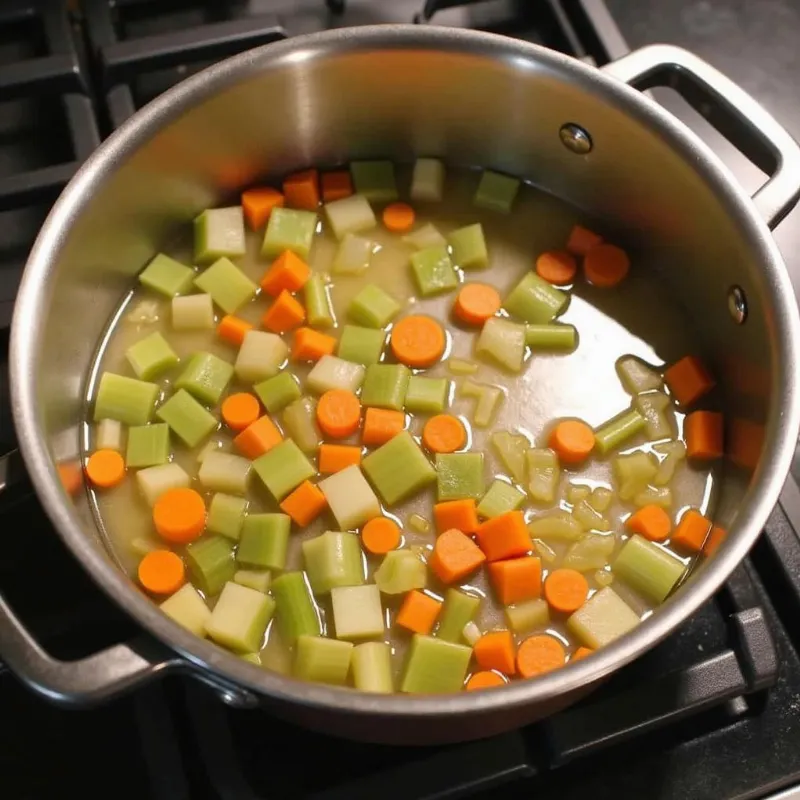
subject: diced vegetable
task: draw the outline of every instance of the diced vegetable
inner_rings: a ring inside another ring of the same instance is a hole
[[[475,348],[476,356],[487,356],[495,362],[513,372],[520,372],[522,368],[525,354],[525,327],[501,318],[493,317],[486,321],[478,338]]]
[[[528,439],[523,434],[513,434],[507,431],[501,431],[492,434],[490,440],[493,447],[505,467],[509,472],[516,483],[524,486],[526,475],[526,462],[531,458],[525,456],[530,447]]]
[[[348,306],[347,313],[350,320],[360,325],[371,328],[384,328],[397,314],[400,310],[401,306],[392,296],[375,284],[368,284],[357,293]]]
[[[159,385],[107,372],[104,372],[100,378],[94,403],[94,421],[105,419],[115,420],[127,425],[143,425],[149,422],[160,392]]]
[[[566,501],[574,506],[582,500],[587,500],[591,495],[591,489],[588,485],[571,482],[567,486],[565,494]]]
[[[599,569],[594,576],[595,582],[601,587],[606,587],[611,585],[614,580],[614,575],[609,569]]]
[[[560,469],[558,459],[554,451],[548,448],[529,448],[525,456],[529,475],[527,487],[528,493],[533,500],[545,503],[554,503],[560,476]]]
[[[655,452],[663,457],[657,467],[655,473],[652,477],[652,482],[656,485],[664,485],[671,481],[678,466],[686,457],[686,446],[681,440],[656,445],[653,449]]]
[[[332,273],[339,275],[359,275],[368,268],[375,248],[375,243],[369,240],[348,232],[341,241],[337,249],[331,268]],[[340,203],[347,203],[355,198],[351,197],[344,200],[336,201]]]
[[[482,226],[479,222],[453,231],[447,237],[447,241],[451,249],[453,263],[458,267],[466,270],[487,268],[488,264],[488,254]]]
[[[160,495],[171,489],[180,488],[189,488],[191,477],[176,463],[170,463],[143,469],[137,472],[136,479],[138,487],[148,504],[152,507]]]
[[[281,208],[275,208],[270,216],[260,254],[265,257],[277,257],[285,250],[289,250],[304,259],[308,259],[318,221],[317,214],[311,211]]]
[[[595,431],[595,447],[601,454],[605,455],[617,448],[639,433],[645,426],[645,419],[637,410],[631,409],[610,420]]]
[[[384,642],[366,642],[355,646],[352,652],[351,662],[353,678],[355,688],[361,691],[376,693],[393,693],[393,684],[391,662],[391,646]]]
[[[609,587],[605,587],[592,596],[580,609],[570,616],[567,622],[568,629],[588,647],[595,649],[602,647],[632,630],[640,623],[639,616]]]
[[[285,292],[293,294],[303,288],[312,273],[305,260],[290,250],[284,250],[272,263],[261,279],[260,284],[263,291],[273,297],[278,297]]]
[[[242,206],[208,209],[194,219],[194,256],[196,263],[208,263],[223,257],[234,257],[244,255],[246,251],[244,221]]]
[[[570,546],[562,563],[564,567],[570,568],[582,572],[600,569],[607,564],[615,548],[616,540],[614,534],[606,535],[593,533],[585,536]]]
[[[301,391],[296,378],[290,372],[282,372],[273,377],[254,385],[253,390],[261,401],[268,412],[274,414],[282,410],[291,403],[301,397]]]
[[[211,296],[212,300],[227,314],[233,314],[255,295],[258,286],[227,258],[220,258],[199,275],[194,281],[194,286]]]
[[[365,367],[358,363],[354,363],[343,358],[325,354],[314,366],[309,373],[306,380],[306,384],[312,391],[322,394],[330,390],[337,389],[346,390],[353,393],[357,392],[364,380]]]
[[[206,631],[209,637],[219,644],[241,653],[248,653],[260,650],[266,628],[275,608],[275,601],[266,594],[231,581],[226,583],[206,624]]]
[[[316,421],[316,401],[308,397],[301,397],[285,408],[283,415],[283,423],[288,436],[293,439],[302,452],[309,453],[316,451],[319,447],[322,436]]]
[[[232,580],[236,583],[264,593],[268,592],[271,581],[271,572],[267,570],[253,569],[237,569]]]
[[[343,685],[346,681],[350,667],[350,663],[354,647],[352,643],[315,636],[302,635],[297,638],[296,650],[293,671],[296,677],[310,681],[338,685]]]
[[[405,549],[389,551],[374,573],[373,577],[377,586],[382,593],[392,595],[404,594],[415,589],[422,589],[426,586],[427,574],[426,566],[411,550]]]
[[[539,325],[548,323],[564,311],[569,301],[569,295],[565,292],[558,289],[542,279],[534,272],[528,272],[507,296],[503,305],[507,312],[525,322]]]
[[[305,576],[301,571],[283,573],[272,582],[272,592],[276,601],[276,617],[282,637],[290,647],[301,636],[319,636],[323,633],[319,611]]]
[[[384,160],[351,161],[350,168],[354,187],[356,192],[362,195],[371,202],[391,202],[397,199],[398,195],[396,185],[394,167],[392,162]]]
[[[303,481],[313,477],[317,471],[292,439],[285,440],[254,461],[252,467],[260,479],[276,500],[280,501]]]
[[[191,578],[208,597],[218,594],[226,583],[232,580],[235,570],[232,542],[221,536],[205,536],[200,539],[188,545],[186,549],[186,558]]]
[[[97,422],[95,436],[95,445],[96,449],[110,449],[121,453],[123,446],[123,432],[122,425],[118,420],[106,419],[102,419]]]
[[[423,298],[451,291],[458,286],[458,276],[454,269],[448,250],[445,246],[436,246],[417,251],[411,255],[411,268],[419,291]]]
[[[635,404],[636,408],[644,419],[644,425],[647,437],[650,441],[655,440],[672,438],[675,434],[675,417],[670,398],[662,392],[650,392],[636,397]]]
[[[577,520],[573,518],[571,514],[561,509],[555,509],[539,515],[529,522],[528,529],[531,535],[538,538],[574,541],[581,538],[584,534],[584,530]]]
[[[288,345],[280,336],[269,332],[252,330],[246,333],[237,357],[234,368],[236,376],[243,382],[256,383],[276,375],[287,358],[289,351]]]
[[[445,378],[433,378],[417,375],[412,375],[409,380],[404,402],[405,409],[413,413],[441,413],[447,405],[448,382]]]
[[[582,499],[576,503],[572,511],[573,518],[586,530],[595,530],[603,532],[610,530],[611,526],[610,522],[599,512],[592,507],[587,499]]]
[[[316,595],[326,594],[334,587],[359,586],[363,584],[365,579],[362,555],[358,536],[351,533],[328,531],[321,535],[303,542],[302,549],[306,571],[312,590]]]
[[[180,389],[163,404],[159,408],[156,413],[157,417],[168,425],[171,430],[189,447],[195,447],[218,427],[218,420],[184,389]]]
[[[408,520],[408,524],[411,529],[421,533],[427,533],[430,529],[430,522],[420,515],[415,513],[409,516]]]
[[[546,627],[550,621],[548,602],[542,599],[531,599],[526,601],[506,606],[505,615],[510,628],[517,633],[526,633],[533,630]]]
[[[613,501],[613,492],[609,489],[605,487],[595,487],[588,498],[589,504],[596,510],[602,513],[608,510]]]
[[[326,204],[324,208],[329,225],[337,239],[344,240],[348,235],[362,232],[374,228],[378,223],[368,200],[363,194],[355,194]],[[362,256],[368,262],[372,244],[361,239],[368,247],[362,251]],[[353,272],[360,271],[345,267],[344,272]],[[343,255],[341,246],[336,260]],[[354,264],[352,256],[349,261]],[[363,264],[362,269],[367,265]],[[337,271],[336,266],[333,271]]]
[[[184,389],[201,402],[211,405],[218,404],[234,373],[233,365],[213,354],[206,352],[199,352],[192,356],[175,382],[176,389]]]
[[[242,525],[236,557],[238,562],[247,566],[281,570],[285,568],[287,556],[291,522],[288,515],[280,513],[247,514]]]
[[[377,586],[373,584],[368,585],[335,587],[330,590],[335,632],[338,639],[358,639],[379,637],[384,634],[385,626],[380,594]]]
[[[436,479],[436,472],[408,431],[400,433],[366,457],[362,463],[364,472],[377,491],[384,503],[391,506],[409,497]]]
[[[633,504],[639,507],[650,505],[656,505],[667,509],[671,507],[672,503],[672,493],[669,486],[655,487],[649,486],[633,496]]]
[[[198,330],[213,329],[215,323],[214,316],[213,301],[210,294],[203,293],[172,298],[172,327],[176,330]]]
[[[323,493],[334,517],[341,528],[348,530],[360,527],[366,521],[380,515],[380,503],[357,465],[351,465],[320,481],[319,488]]]
[[[493,562],[508,559],[514,559],[529,552],[533,548],[529,532],[526,527],[522,512],[515,510],[487,520],[481,523],[476,532],[476,540],[489,562]]]
[[[195,276],[193,269],[163,254],[157,254],[139,275],[139,282],[144,286],[169,298],[185,293],[190,287]]]
[[[430,634],[441,611],[442,605],[441,601],[431,595],[414,589],[406,595],[395,617],[394,624],[411,632],[423,634]]]
[[[696,356],[686,356],[668,367],[664,373],[664,380],[673,396],[681,406],[686,407],[690,406],[714,388],[716,382],[701,359]]]
[[[432,202],[438,202],[442,201],[445,171],[444,164],[440,160],[432,158],[418,158],[415,162],[413,170],[410,192],[410,197],[414,200]]]
[[[487,170],[483,170],[473,202],[477,207],[502,213],[509,213],[520,187],[520,181],[512,177]]]
[[[128,468],[136,468],[149,467],[167,463],[170,456],[169,425],[163,423],[140,426],[133,426],[129,428],[125,463]]]
[[[402,410],[410,377],[410,370],[402,364],[389,364],[381,363],[369,365],[366,369],[361,396],[361,401],[364,406]]]
[[[217,451],[228,452],[229,448],[228,444],[219,440],[209,440],[198,453],[196,461],[201,464],[210,453]]]
[[[400,689],[402,692],[420,694],[434,694],[458,691],[463,684],[472,652],[471,648],[425,635],[414,634],[411,644]]]
[[[465,625],[462,631],[462,637],[468,644],[474,648],[475,644],[479,641],[483,634],[475,623],[471,621]]]
[[[204,637],[206,630],[205,626],[211,614],[203,599],[197,591],[191,584],[186,583],[178,591],[160,604],[160,609],[175,622],[181,625],[197,636]]]
[[[480,498],[484,492],[484,460],[482,452],[436,454],[437,501],[454,500],[466,498]]]
[[[447,246],[447,241],[444,237],[433,224],[429,223],[403,237],[403,241],[409,244],[416,249],[419,250],[435,247]]]
[[[345,325],[342,330],[341,336],[338,347],[338,356],[346,361],[365,366],[378,363],[382,354],[386,336],[383,330],[353,325]]]
[[[150,381],[157,377],[177,364],[179,360],[178,356],[170,346],[162,334],[156,331],[143,338],[127,349],[126,357],[137,377],[144,381]]]
[[[532,539],[535,551],[539,556],[543,564],[548,565],[548,566],[554,564],[558,557],[556,551],[541,539]]]
[[[465,625],[471,621],[477,612],[481,602],[481,598],[455,589],[448,589],[445,594],[443,606],[435,634],[437,638],[456,643],[460,643]]]
[[[636,452],[615,457],[612,461],[612,470],[619,497],[625,501],[631,501],[635,495],[644,490],[655,477],[658,470],[658,464],[656,459],[651,453],[641,452]]]
[[[428,566],[436,575],[443,584],[450,584],[462,582],[473,573],[486,561],[486,557],[480,548],[468,536],[457,529],[453,528],[445,531],[436,538],[433,550],[428,559]]]
[[[578,341],[577,331],[574,326],[566,324],[530,324],[525,326],[525,342],[534,352],[546,350],[559,350],[572,351],[577,347]]]
[[[458,375],[465,375],[474,374],[478,369],[478,365],[473,362],[455,358],[450,358],[447,363],[449,371],[453,374]]]
[[[525,500],[525,494],[510,484],[498,479],[495,479],[481,500],[477,507],[478,514],[486,518],[491,518],[519,508]]]
[[[476,427],[488,427],[497,412],[503,393],[499,387],[479,384],[472,381],[465,381],[461,388],[461,395],[465,397],[473,397],[477,399],[473,415],[473,421]]]
[[[159,301],[155,299],[145,298],[136,303],[130,311],[126,313],[124,318],[126,322],[136,325],[148,325],[153,324],[158,321],[160,317],[159,310]]]
[[[317,328],[328,328],[334,324],[334,317],[327,288],[320,275],[312,275],[305,284],[303,290],[308,324]]]
[[[220,492],[213,495],[209,505],[206,527],[209,532],[219,534],[233,540],[239,539],[248,503],[246,499]]]
[[[662,376],[652,368],[639,359],[633,356],[624,356],[617,361],[616,369],[621,382],[626,391],[633,395],[656,390],[662,390],[664,385]]]

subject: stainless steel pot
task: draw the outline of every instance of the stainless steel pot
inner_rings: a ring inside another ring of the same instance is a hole
[[[22,453],[40,499],[65,543],[95,581],[147,631],[145,638],[68,664],[42,652],[6,603],[0,601],[0,653],[11,669],[39,693],[66,705],[101,701],[167,672],[183,670],[216,687],[229,703],[263,706],[310,727],[357,738],[414,743],[481,737],[520,725],[564,707],[661,640],[710,597],[751,547],[776,501],[788,469],[800,423],[798,395],[798,311],[786,271],[769,231],[795,203],[800,191],[800,149],[757,102],[706,64],[682,50],[661,46],[642,49],[600,71],[546,49],[496,36],[430,27],[390,26],[340,30],[263,47],[220,63],[172,89],[137,114],[99,148],[71,182],[52,211],[32,251],[19,292],[12,329],[11,368],[14,415]],[[85,500],[71,501],[58,482],[57,460],[78,457],[89,367],[110,315],[140,268],[174,231],[243,183],[302,167],[380,155],[406,161],[416,154],[436,155],[457,163],[477,164],[520,175],[636,234],[646,263],[683,299],[725,384],[729,415],[738,425],[730,434],[732,466],[726,471],[717,517],[731,532],[720,550],[645,624],[592,657],[545,676],[488,693],[433,697],[377,696],[301,682],[264,671],[196,638],[163,616],[117,566],[105,547]],[[751,200],[715,157],[687,128],[637,90],[663,85],[677,89],[770,177]]]

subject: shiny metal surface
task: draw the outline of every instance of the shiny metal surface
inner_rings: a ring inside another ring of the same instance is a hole
[[[592,139],[588,132],[579,126],[572,123],[567,123],[561,127],[559,134],[563,144],[575,154],[584,155],[589,153],[593,146]]]
[[[385,26],[341,30],[266,46],[218,64],[159,97],[110,138],[84,166],[56,204],[34,247],[21,285],[12,328],[11,365],[13,407],[22,453],[42,501],[64,541],[99,585],[153,635],[182,655],[200,677],[258,693],[273,712],[328,732],[373,740],[426,742],[475,738],[521,725],[575,701],[598,682],[666,636],[714,592],[751,546],[779,495],[800,425],[797,364],[800,322],[786,271],[764,221],[776,224],[800,192],[800,156],[795,145],[758,106],[681,51],[670,50],[667,64],[652,49],[637,62],[634,53],[608,75],[551,51],[490,34],[411,26]],[[552,674],[490,692],[437,697],[377,696],[301,682],[262,670],[195,637],[163,616],[118,568],[103,546],[83,497],[71,502],[61,487],[53,461],[77,456],[88,369],[110,315],[138,270],[169,236],[203,209],[256,178],[275,176],[300,167],[374,156],[408,160],[418,153],[518,174],[633,234],[640,258],[680,294],[723,381],[729,408],[761,436],[748,450],[750,462],[726,475],[717,519],[731,531],[723,545],[663,607],[636,630],[593,656]],[[709,107],[726,107],[729,134],[761,159],[771,156],[774,175],[752,203],[706,146],[675,119],[617,78],[646,82],[647,75],[674,75],[676,62],[682,79],[690,66],[690,90]],[[23,659],[15,648],[25,645],[19,620],[0,606],[0,651],[11,667],[41,693],[49,691],[36,673],[42,654],[29,647]],[[567,119],[591,133],[593,150],[577,159],[557,134]],[[123,676],[99,670],[94,677],[107,694],[148,674],[129,654]],[[738,326],[728,313],[728,288],[741,285],[749,304],[747,323]],[[54,689],[81,701],[80,687],[60,685]],[[747,107],[747,121],[731,110]]]

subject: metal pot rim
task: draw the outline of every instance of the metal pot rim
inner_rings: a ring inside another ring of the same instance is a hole
[[[80,169],[53,207],[32,249],[19,290],[11,329],[10,368],[13,414],[21,451],[38,495],[63,540],[100,587],[141,625],[203,672],[212,671],[247,688],[276,699],[368,716],[374,714],[407,717],[468,715],[541,702],[590,684],[628,663],[662,640],[716,591],[751,547],[775,504],[788,471],[800,422],[797,368],[800,324],[789,277],[769,230],[748,197],[706,145],[673,116],[627,85],[568,56],[531,44],[492,34],[429,26],[387,25],[328,31],[263,46],[221,62],[188,79],[158,97],[111,135]],[[774,290],[776,337],[782,342],[783,396],[774,391],[766,447],[773,456],[768,468],[754,475],[754,500],[738,515],[736,537],[731,537],[708,568],[701,571],[671,601],[632,632],[592,656],[534,680],[515,682],[497,691],[426,697],[366,694],[353,690],[303,682],[258,668],[189,633],[160,612],[112,562],[91,546],[65,499],[52,464],[36,399],[33,364],[40,345],[40,328],[25,323],[42,315],[47,303],[45,288],[58,251],[71,225],[89,201],[94,185],[103,181],[134,150],[190,108],[235,83],[291,62],[316,60],[338,52],[412,47],[455,51],[508,61],[523,68],[539,64],[564,80],[575,81],[658,132],[695,165],[751,241]]]

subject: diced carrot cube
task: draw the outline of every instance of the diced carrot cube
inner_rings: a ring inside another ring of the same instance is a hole
[[[299,291],[306,284],[311,272],[305,261],[292,251],[286,250],[275,260],[261,279],[260,286],[266,292],[275,297],[285,290],[291,293]]]
[[[572,655],[569,661],[575,661],[580,660],[592,654],[594,651],[593,649],[582,646],[576,649]]]
[[[566,248],[570,253],[580,256],[584,256],[594,247],[602,243],[602,237],[589,229],[576,223],[570,233],[566,244]]]
[[[437,530],[441,533],[452,528],[471,534],[478,530],[479,522],[475,500],[471,498],[458,500],[440,502],[434,505],[434,518]]]
[[[336,347],[336,338],[307,327],[301,327],[295,331],[292,344],[291,355],[295,361],[317,361],[324,355],[329,355],[333,353]]]
[[[713,460],[723,457],[723,415],[717,412],[705,411],[694,411],[685,417],[684,430],[688,457],[697,460]]]
[[[496,670],[506,675],[512,675],[516,672],[515,653],[515,646],[513,636],[509,630],[500,630],[486,633],[474,645],[473,654],[479,666],[485,670]]]
[[[703,553],[708,557],[712,556],[727,537],[727,531],[721,527],[716,525],[713,525],[703,548]]]
[[[321,177],[323,201],[326,203],[345,198],[353,194],[353,190],[351,177],[349,171],[345,170],[323,173]]]
[[[361,464],[362,451],[360,447],[349,445],[329,444],[325,443],[320,446],[319,451],[319,472],[326,474],[332,474],[340,471],[349,466]]]
[[[323,493],[317,486],[306,480],[286,497],[280,504],[281,510],[290,516],[298,526],[308,526],[326,508],[327,502]]]
[[[286,290],[283,290],[262,316],[262,324],[264,328],[276,333],[283,333],[300,325],[305,321],[305,311],[301,303]]]
[[[509,605],[527,600],[539,598],[541,594],[542,584],[542,576],[541,561],[538,557],[530,556],[497,561],[488,565],[489,576],[498,600],[504,605]]]
[[[714,388],[715,381],[701,360],[694,356],[686,356],[673,364],[665,371],[664,378],[670,390],[680,405],[686,407],[690,406],[700,398]]]
[[[457,529],[451,529],[439,535],[435,542],[428,564],[443,584],[451,584],[460,581],[476,570],[487,559],[480,548],[467,536]]]
[[[254,328],[252,324],[232,315],[226,315],[220,321],[217,328],[217,333],[220,338],[233,345],[239,347],[242,343],[247,332]]]
[[[432,630],[442,607],[442,603],[434,598],[417,590],[413,590],[407,593],[395,619],[396,624],[412,632],[422,634],[429,634]]]
[[[294,208],[315,211],[319,205],[320,201],[318,174],[317,169],[310,169],[287,176],[283,183],[283,189],[286,206]]]
[[[694,509],[689,509],[682,517],[678,523],[671,539],[671,544],[679,549],[695,553],[702,550],[712,524],[711,521]]]
[[[279,430],[274,424],[269,416],[264,415],[247,427],[233,439],[234,444],[241,454],[247,458],[253,460],[267,452],[283,440]]]
[[[510,511],[488,520],[479,525],[476,532],[476,537],[480,547],[486,555],[488,561],[491,562],[513,558],[524,555],[532,550],[533,546],[521,511]]]
[[[241,199],[244,215],[251,229],[256,230],[267,224],[273,208],[284,206],[284,196],[277,190],[271,187],[258,187],[242,192]]]
[[[370,407],[366,409],[362,437],[363,443],[368,446],[379,446],[387,442],[405,429],[405,415],[403,411]]]
[[[727,452],[728,457],[732,463],[746,470],[751,471],[755,469],[761,457],[765,435],[765,427],[762,423],[740,417],[735,417],[730,420],[730,425],[728,433]]]

